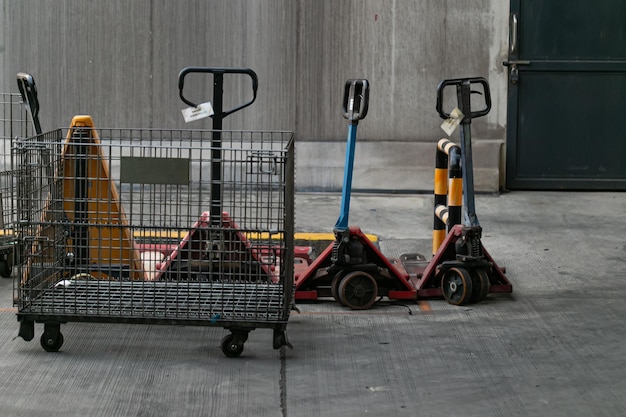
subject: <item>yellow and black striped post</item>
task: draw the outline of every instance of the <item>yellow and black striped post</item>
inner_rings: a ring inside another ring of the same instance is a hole
[[[448,155],[444,151],[440,150],[438,145],[436,154],[434,184],[434,210],[433,239],[432,250],[434,255],[445,238],[446,234],[446,226],[448,214],[447,205],[447,198],[448,186],[447,182],[448,172]]]
[[[460,147],[449,140],[444,138],[439,141],[437,145],[434,187],[434,214],[433,237],[433,255],[437,252],[447,233],[453,226],[461,223],[462,201],[462,182],[461,151]]]

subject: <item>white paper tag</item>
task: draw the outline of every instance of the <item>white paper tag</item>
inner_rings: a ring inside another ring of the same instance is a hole
[[[183,116],[186,123],[208,117],[212,116],[214,113],[212,106],[210,102],[200,103],[197,107],[189,107],[181,110]]]
[[[455,108],[450,114],[450,117],[444,121],[441,125],[441,127],[448,136],[451,136],[464,117],[463,113],[461,112],[459,108]]]

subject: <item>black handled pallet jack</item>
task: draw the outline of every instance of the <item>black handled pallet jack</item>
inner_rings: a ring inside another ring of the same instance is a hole
[[[442,119],[454,118],[453,114],[443,111],[444,92],[448,86],[455,86],[459,113],[455,118],[460,119],[461,159],[463,191],[463,224],[449,225],[449,233],[423,272],[419,274],[420,278],[416,285],[418,298],[443,296],[450,304],[460,305],[482,301],[490,293],[512,293],[512,285],[505,276],[504,269],[499,267],[483,246],[481,241],[482,231],[475,209],[471,133],[471,119],[487,115],[491,107],[491,99],[489,85],[486,79],[479,77],[477,78],[451,79],[442,81],[437,88],[437,100],[436,109]],[[483,94],[485,107],[479,110],[472,110],[471,94]]]

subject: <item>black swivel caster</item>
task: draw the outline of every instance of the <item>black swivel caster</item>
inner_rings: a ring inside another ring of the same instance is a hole
[[[46,323],[44,328],[44,332],[41,337],[40,342],[43,349],[49,352],[58,352],[63,344],[64,340],[62,333],[60,331],[60,324],[56,323]]]

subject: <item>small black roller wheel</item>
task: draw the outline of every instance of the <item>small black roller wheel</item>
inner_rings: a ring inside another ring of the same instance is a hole
[[[468,304],[472,298],[473,290],[472,280],[468,271],[462,268],[452,267],[443,274],[441,285],[443,296],[450,304],[457,305],[461,305]]]
[[[481,301],[485,299],[488,294],[490,285],[489,280],[489,276],[488,271],[484,268],[477,268],[472,270],[471,270],[470,274],[472,279],[472,284],[473,288],[471,300],[472,303],[476,303]]]
[[[294,347],[289,343],[287,339],[286,332],[283,330],[274,329],[273,334],[273,348],[275,349],[279,349],[284,346],[286,346],[291,349]]]
[[[40,342],[43,349],[49,352],[58,352],[63,344],[64,340],[62,333],[60,332],[55,333],[51,332],[44,332],[41,337]]]
[[[10,278],[12,274],[12,261],[9,259],[0,259],[0,276],[1,276],[5,278]]]
[[[221,344],[221,348],[223,353],[228,357],[239,357],[243,351],[244,347],[244,343],[240,343],[236,342],[233,334],[229,334],[222,339]]]

